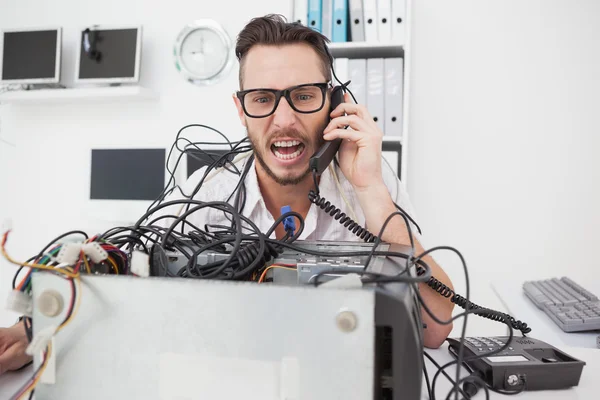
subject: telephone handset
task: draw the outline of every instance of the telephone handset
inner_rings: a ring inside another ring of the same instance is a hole
[[[323,146],[316,151],[310,159],[309,164],[310,170],[319,175],[325,170],[332,161],[340,146],[343,139],[336,139],[331,141],[327,141]],[[343,103],[344,99],[344,92],[342,86],[335,86],[332,90],[331,95],[330,112],[334,110],[339,104]]]

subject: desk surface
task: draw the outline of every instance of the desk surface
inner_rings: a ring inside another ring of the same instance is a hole
[[[599,387],[596,381],[600,375],[600,350],[593,350],[582,348],[570,348],[565,347],[561,349],[569,354],[586,362],[579,385],[569,389],[553,391],[534,391],[521,394],[516,397],[528,400],[550,400],[554,399],[569,400],[586,400],[595,398]],[[31,375],[33,371],[32,366],[18,372],[10,372],[0,376],[0,399],[10,398]],[[440,349],[426,351],[441,365],[453,360],[447,349],[447,345],[443,345]],[[436,385],[436,398],[444,399],[451,388],[451,383],[441,374]],[[436,370],[435,366],[430,361],[426,360],[427,369],[431,380]],[[506,399],[506,396],[490,392],[490,399]],[[451,377],[455,376],[456,370],[453,366],[446,370]],[[427,390],[424,383],[422,395],[422,399],[428,399]],[[474,399],[485,399],[484,391],[480,391]],[[466,376],[466,370],[462,370]]]

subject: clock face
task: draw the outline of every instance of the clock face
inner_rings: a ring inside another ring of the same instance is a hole
[[[198,29],[191,32],[185,39],[182,45],[181,52],[182,62],[186,69],[199,79],[208,79],[218,74],[227,63],[229,54],[229,49],[220,36],[212,30],[208,29]]]
[[[232,46],[231,40],[223,28],[217,22],[210,20],[200,20],[186,26],[179,36],[176,43],[175,52],[176,66],[189,82],[199,85],[206,85],[214,83],[221,79],[229,69],[232,63],[232,56],[231,52]]]

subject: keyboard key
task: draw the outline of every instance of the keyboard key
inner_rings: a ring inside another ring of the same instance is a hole
[[[555,288],[550,285],[549,281],[539,281],[537,287],[548,297],[556,304],[558,304],[563,305],[566,300]]]
[[[598,298],[590,292],[585,289],[567,277],[565,277],[561,278],[561,280],[568,285],[577,291],[588,300],[593,300],[598,301]]]
[[[554,305],[554,302],[549,298],[537,287],[533,283],[527,282],[523,285],[524,291],[530,296],[532,297],[533,301],[538,307],[541,305]]]
[[[564,322],[570,318],[568,317],[567,316],[567,315],[563,313],[558,313],[560,314],[556,314],[556,316],[560,321]]]
[[[568,319],[565,321],[563,322],[567,325],[570,325],[579,324],[583,323],[583,319],[574,318],[572,319]]]
[[[587,316],[583,318],[584,322],[585,323],[594,324],[596,323],[600,324],[600,316],[596,316],[592,317]]]
[[[553,280],[562,287],[562,289],[569,293],[569,294],[579,302],[582,302],[587,300],[587,298],[581,294],[578,290],[569,285],[565,282],[562,280],[555,279]]]
[[[555,278],[549,281],[548,280],[548,285],[554,288],[558,294],[559,294],[563,301],[563,304],[567,305],[568,304],[575,304],[580,302],[566,290],[565,290],[564,286],[567,286],[562,283],[562,282]]]
[[[560,305],[562,305],[562,302],[550,291],[543,285],[539,282],[532,282],[532,284],[540,293],[546,297],[551,304]]]

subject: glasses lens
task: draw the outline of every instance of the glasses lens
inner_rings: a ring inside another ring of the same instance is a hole
[[[270,114],[273,110],[275,103],[276,97],[274,93],[266,91],[253,91],[246,94],[244,99],[244,103],[247,113],[252,116],[262,116]]]
[[[314,86],[302,86],[291,91],[290,97],[294,106],[298,111],[305,112],[313,112],[318,110],[322,106],[323,102],[323,92],[320,87]]]

